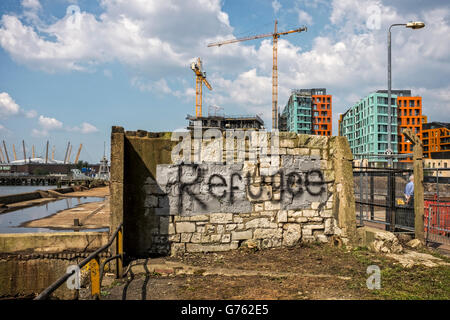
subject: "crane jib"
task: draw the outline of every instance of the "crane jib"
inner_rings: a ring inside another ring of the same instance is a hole
[[[213,43],[208,44],[207,47],[218,46],[220,47],[222,45],[227,44],[244,41],[253,40],[268,37],[279,37],[280,35],[284,35],[292,33],[297,32],[307,31],[307,27],[301,27],[301,28],[288,31],[284,32],[272,33],[259,35],[251,37],[247,37],[235,39],[232,39],[219,42]]]

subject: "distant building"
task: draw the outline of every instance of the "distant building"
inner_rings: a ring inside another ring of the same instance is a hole
[[[354,154],[384,154],[388,148],[388,98],[386,93],[380,92],[374,92],[359,101],[346,111],[344,114],[340,115],[339,124],[339,135],[347,137],[350,147],[355,159],[365,158],[362,156],[357,156]],[[396,104],[397,98],[397,94],[391,94],[391,114],[393,118],[391,122],[391,137],[392,151],[396,154],[397,148],[397,109]],[[386,158],[369,157],[370,162],[379,161],[386,162]]]
[[[260,130],[264,129],[264,121],[260,117],[256,115],[228,116],[219,116],[197,117],[188,115],[186,119],[190,121],[187,128],[189,130],[194,130],[194,126],[196,121],[200,121],[202,125],[202,129],[216,129],[223,130],[232,129],[255,130]]]
[[[406,140],[402,133],[403,129],[410,128],[421,140],[422,136],[422,125],[424,122],[424,117],[422,114],[422,97],[418,96],[411,96],[411,90],[391,90],[391,94],[395,94],[397,97],[398,114],[397,118],[398,138],[398,149],[396,150],[398,154],[412,153],[413,147],[412,143]],[[412,162],[412,158],[407,158],[405,159],[400,159],[401,162]],[[383,93],[387,94],[387,90],[378,90],[377,93]]]
[[[315,88],[313,89],[297,89],[291,91],[291,95],[280,117],[280,131],[296,132],[296,133],[331,136],[332,128],[332,95],[326,95],[326,88]]]
[[[450,159],[450,123],[436,122],[431,122],[422,125],[422,137],[424,153],[424,159]]]
[[[388,113],[387,94],[387,90],[379,90],[362,99],[345,113],[340,115],[339,122],[339,135],[347,137],[349,141],[352,152],[358,154],[382,154],[386,152],[388,146],[387,141]],[[422,96],[411,96],[411,90],[391,90],[391,102],[392,106],[391,113],[391,134],[392,152],[400,154],[411,154],[413,149],[412,143],[406,140],[402,133],[403,129],[409,128],[422,140],[423,130],[422,126],[427,122],[427,117],[422,114]],[[397,161],[404,162],[412,162],[412,158],[402,158]],[[386,159],[378,158],[370,158],[369,161],[386,161]]]
[[[280,132],[287,132],[287,116],[283,113],[282,113],[278,115],[278,128]]]

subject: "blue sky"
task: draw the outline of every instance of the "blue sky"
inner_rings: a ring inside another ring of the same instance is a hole
[[[273,1],[253,0],[194,0],[186,1],[132,0],[70,0],[1,0],[0,6],[0,140],[6,140],[11,157],[13,143],[20,156],[22,140],[26,143],[28,153],[35,144],[38,155],[44,155],[46,140],[56,147],[56,159],[63,159],[68,140],[73,145],[72,160],[80,143],[84,145],[80,159],[96,163],[102,155],[105,140],[109,149],[110,130],[113,125],[123,126],[126,130],[171,131],[186,126],[186,114],[195,114],[195,85],[193,73],[189,66],[196,57],[200,57],[213,91],[204,90],[203,114],[207,114],[209,105],[220,106],[226,114],[258,114],[263,117],[267,128],[271,128],[271,94],[272,44],[270,38],[208,48],[210,42],[271,32],[276,18],[281,32],[306,25],[309,31],[285,36],[280,39],[278,49],[279,79],[279,108],[286,104],[291,89],[325,87],[333,97],[333,134],[337,134],[338,114],[346,111],[352,104],[372,91],[387,88],[387,29],[390,24],[419,20],[427,23],[424,29],[414,31],[403,28],[393,28],[393,89],[412,89],[413,94],[423,96],[423,111],[430,121],[450,121],[449,109],[450,97],[450,62],[448,51],[450,44],[450,6],[442,1],[308,0]]]

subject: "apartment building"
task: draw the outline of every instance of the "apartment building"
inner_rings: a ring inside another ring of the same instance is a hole
[[[326,88],[315,88],[313,89],[297,89],[291,91],[291,95],[280,117],[280,131],[296,132],[296,133],[331,136],[332,132],[332,95],[326,95]]]

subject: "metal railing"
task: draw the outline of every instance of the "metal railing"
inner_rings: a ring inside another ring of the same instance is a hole
[[[379,168],[367,166],[353,166],[354,171],[356,215],[358,225],[362,226],[366,223],[377,224],[384,229],[397,232],[414,232],[415,219],[413,206],[404,205],[404,189],[409,175],[413,173],[413,169],[389,168]],[[450,168],[424,168],[424,222],[425,242],[432,242],[450,244]]]
[[[91,254],[77,265],[80,270],[90,262],[91,295],[96,299],[100,299],[100,292],[103,275],[106,264],[113,260],[117,260],[116,275],[118,278],[122,278],[122,272],[124,255],[123,248],[123,224],[122,222],[113,234],[108,243],[98,249]],[[34,300],[45,300],[57,289],[69,279],[76,272],[75,270],[62,276],[37,296]],[[108,258],[100,264],[100,254],[111,247],[114,241],[115,240],[116,246],[116,255]]]

